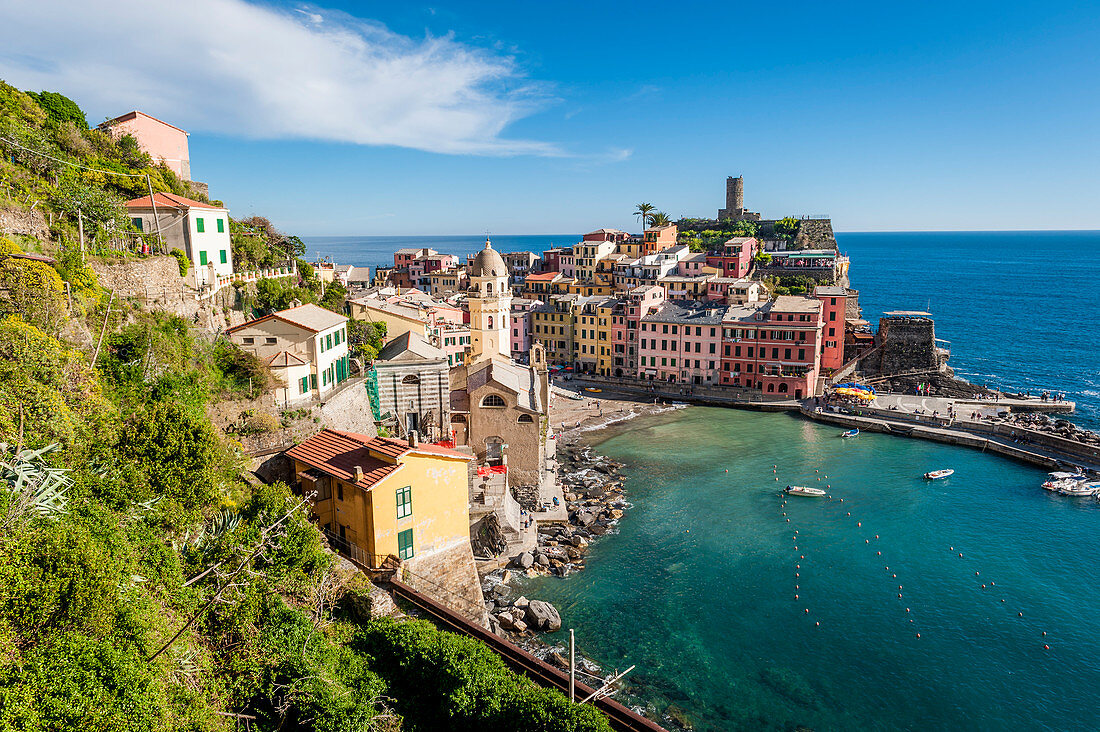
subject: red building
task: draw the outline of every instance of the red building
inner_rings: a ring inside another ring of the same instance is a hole
[[[708,265],[717,268],[721,277],[741,278],[746,276],[751,267],[752,259],[759,247],[758,241],[753,237],[735,237],[726,241],[718,252],[708,255],[706,259]]]
[[[821,357],[821,368],[824,373],[838,370],[844,363],[846,309],[847,291],[844,287],[834,286],[817,286],[814,291],[814,297],[822,302],[823,334],[823,341]]]
[[[822,338],[822,303],[812,297],[780,296],[773,302],[729,307],[723,321],[721,384],[757,389],[766,395],[784,395],[799,399],[817,394]]]

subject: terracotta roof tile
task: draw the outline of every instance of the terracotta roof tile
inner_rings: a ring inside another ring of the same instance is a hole
[[[171,208],[195,208],[215,210],[226,210],[223,208],[196,201],[172,193],[158,192],[154,194],[153,199],[158,207]],[[125,207],[133,209],[144,209],[153,208],[149,196],[139,197],[125,202]]]
[[[286,455],[344,481],[365,488],[369,488],[400,467],[399,458],[411,452],[467,460],[473,459],[470,455],[445,447],[422,443],[412,450],[405,441],[392,438],[370,437],[362,434],[326,429],[287,451]],[[363,469],[364,477],[362,481],[354,482],[354,470],[357,465]],[[382,458],[375,457],[371,452],[382,454]]]

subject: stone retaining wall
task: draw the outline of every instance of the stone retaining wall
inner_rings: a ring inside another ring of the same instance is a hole
[[[488,628],[488,616],[477,570],[469,541],[461,540],[449,547],[424,555],[415,556],[403,562],[398,577],[401,581],[449,608],[476,624]]]
[[[0,209],[0,234],[15,234],[33,237],[44,242],[50,240],[50,232],[43,214],[38,210],[29,211],[14,209]]]

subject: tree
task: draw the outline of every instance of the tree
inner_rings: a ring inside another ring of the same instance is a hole
[[[650,225],[654,227],[667,225],[672,223],[670,218],[664,211],[658,211],[651,214],[650,221]]]
[[[651,215],[655,208],[652,204],[644,202],[637,204],[634,215],[640,217],[643,228],[648,228]]]
[[[51,121],[57,124],[71,122],[84,130],[88,130],[88,124],[84,113],[74,101],[59,93],[46,91],[37,93],[27,92],[39,105],[46,113]]]
[[[774,229],[777,237],[788,242],[793,242],[797,234],[800,227],[800,221],[793,217],[786,217],[775,222]]]

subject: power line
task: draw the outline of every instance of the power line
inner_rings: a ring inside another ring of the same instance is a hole
[[[90,167],[58,158],[22,145],[5,137],[0,136],[0,141],[36,155],[47,158],[56,162],[90,171],[126,177],[143,178],[149,178],[148,174],[141,174],[123,173]]]

